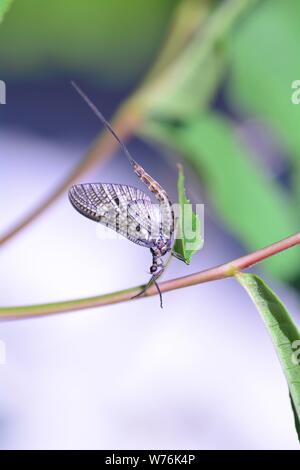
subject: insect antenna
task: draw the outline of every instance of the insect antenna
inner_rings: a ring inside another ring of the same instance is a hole
[[[131,164],[132,165],[136,164],[136,163],[129,151],[125,145],[114,130],[110,124],[105,118],[98,108],[76,83],[77,82],[71,81],[71,84],[78,93],[83,99],[98,118],[105,126],[108,130],[115,138],[120,145],[121,148]]]

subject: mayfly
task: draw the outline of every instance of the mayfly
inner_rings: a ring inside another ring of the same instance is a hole
[[[164,270],[163,258],[171,249],[171,242],[174,231],[174,213],[171,202],[167,193],[158,182],[153,179],[133,158],[125,145],[118,136],[112,127],[95,105],[79,87],[76,83],[71,82],[75,89],[118,142],[136,174],[158,201],[157,205],[153,203],[147,194],[137,188],[121,184],[96,183],[78,184],[71,187],[69,191],[69,199],[75,209],[88,218],[101,223],[114,230],[133,242],[137,244],[150,249],[152,256],[152,264],[150,268],[151,277],[148,283],[136,297],[145,293],[149,286],[154,282],[160,296],[160,304],[162,308],[162,297],[157,280]]]

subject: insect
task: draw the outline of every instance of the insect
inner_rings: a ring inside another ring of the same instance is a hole
[[[158,182],[153,179],[133,158],[125,145],[118,136],[112,127],[95,105],[75,82],[71,82],[75,89],[118,142],[137,176],[142,181],[157,200],[156,204],[152,202],[149,196],[139,189],[131,186],[121,184],[99,183],[76,184],[69,189],[69,199],[76,210],[86,217],[107,226],[136,244],[150,249],[152,256],[152,264],[150,268],[151,278],[147,284],[135,298],[145,293],[151,284],[155,284],[160,296],[160,304],[162,308],[162,295],[157,280],[164,270],[163,258],[171,249],[174,230],[174,213],[171,202],[167,193]]]

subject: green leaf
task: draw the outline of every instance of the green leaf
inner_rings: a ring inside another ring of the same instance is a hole
[[[179,216],[177,222],[176,239],[173,248],[173,254],[177,257],[189,265],[193,255],[203,247],[203,239],[201,233],[201,223],[198,214],[194,213],[192,206],[186,196],[184,184],[184,175],[182,166],[178,165],[179,172],[178,181],[178,190]]]
[[[300,441],[299,423],[300,417],[300,332],[283,304],[275,294],[258,276],[247,273],[239,273],[234,276],[245,289],[253,301],[259,312],[265,324],[270,335],[285,374],[289,389],[292,402],[292,407],[295,419],[296,428],[299,440]]]
[[[10,6],[13,0],[0,0],[0,23],[3,19],[4,15]]]
[[[292,397],[290,393],[290,400],[292,409],[294,416],[294,418],[295,426],[299,441],[300,441],[300,420],[296,410],[294,402]]]
[[[181,128],[168,126],[152,121],[148,121],[144,124],[143,135],[149,137],[167,145],[184,156],[196,171],[204,186],[209,200],[213,205],[217,213],[226,226],[245,246],[250,252],[266,245],[272,241],[279,240],[298,231],[298,220],[296,208],[289,194],[275,179],[271,179],[262,166],[255,161],[254,157],[241,140],[231,122],[216,113],[207,113],[192,120],[185,126]],[[290,279],[298,273],[300,260],[299,253],[291,250],[271,258],[264,263],[279,279]]]

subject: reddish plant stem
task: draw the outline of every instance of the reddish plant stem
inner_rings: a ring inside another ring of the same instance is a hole
[[[194,274],[160,283],[160,288],[162,292],[166,292],[190,286],[234,276],[237,272],[248,268],[270,257],[294,246],[300,243],[300,233],[296,234],[257,251],[239,258],[227,263]],[[103,306],[128,301],[139,292],[142,286],[138,286],[133,288],[105,295],[82,299],[77,300],[29,306],[13,307],[4,307],[0,308],[0,320],[9,320],[36,317],[53,314],[90,308]],[[144,295],[134,300],[137,300],[143,297],[157,295],[157,289],[153,285]]]

